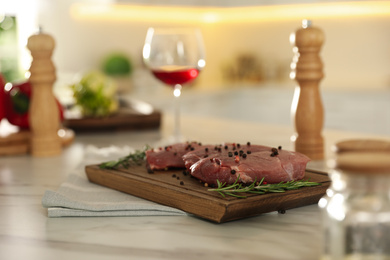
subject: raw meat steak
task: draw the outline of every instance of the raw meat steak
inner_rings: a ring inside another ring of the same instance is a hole
[[[304,176],[307,162],[311,160],[303,154],[265,146],[257,145],[252,145],[249,143],[244,145],[236,144],[228,144],[216,146],[212,149],[207,150],[200,147],[183,155],[184,164],[191,175],[210,185],[216,185],[218,180],[223,183],[231,184],[235,182],[239,176],[238,181],[244,183],[251,183],[255,181],[260,181],[264,176],[264,181],[268,183],[276,183],[302,179]]]
[[[163,170],[169,168],[185,168],[184,162],[182,158],[183,155],[197,148],[201,147],[201,143],[191,142],[184,143],[180,143],[164,147],[162,147],[146,151],[146,155],[147,167],[151,170]]]

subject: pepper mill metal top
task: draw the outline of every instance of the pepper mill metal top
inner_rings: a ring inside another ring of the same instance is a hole
[[[324,41],[324,34],[321,29],[313,26],[310,20],[304,20],[301,27],[294,33],[290,35],[290,41],[293,46],[294,57],[291,66],[290,78],[294,79],[298,82],[293,99],[291,110],[296,132],[292,139],[295,144],[295,150],[302,153],[315,160],[324,158],[324,152],[322,132],[324,115],[322,102],[319,89],[319,82],[324,77],[323,70],[323,65],[319,53]]]

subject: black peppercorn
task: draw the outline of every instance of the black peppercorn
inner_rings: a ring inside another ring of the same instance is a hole
[[[232,152],[228,152],[228,156],[231,157],[233,156],[233,153]]]
[[[226,146],[225,144],[224,149],[227,150],[228,148],[227,144]]]
[[[282,146],[278,146],[278,149],[281,150],[282,148]]]
[[[238,152],[236,151],[235,150],[234,155],[238,155]]]
[[[251,154],[251,151],[249,150],[248,149],[247,154]]]
[[[180,181],[180,185],[184,185],[184,182],[182,181]]]
[[[247,154],[243,154],[242,157],[245,158],[247,157]]]
[[[231,171],[231,174],[235,174],[236,172],[233,168]]]
[[[210,150],[206,147],[205,150],[207,152]]]
[[[249,142],[247,142],[247,145],[250,146],[252,144]]]

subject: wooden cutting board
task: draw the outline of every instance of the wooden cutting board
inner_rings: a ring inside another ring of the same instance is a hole
[[[120,106],[118,111],[114,114],[104,117],[84,117],[79,113],[72,113],[72,111],[66,111],[63,125],[77,132],[91,132],[114,131],[129,130],[150,129],[159,128],[161,121],[161,112],[150,107],[152,106],[143,102],[134,100],[133,102],[120,100]],[[151,110],[146,112],[139,111],[135,105],[145,105]]]
[[[274,211],[283,211],[294,208],[317,203],[324,194],[330,183],[327,173],[306,171],[305,179],[323,184],[319,186],[307,187],[296,190],[287,191],[284,193],[273,193],[261,195],[248,194],[248,198],[242,199],[231,197],[224,198],[216,192],[208,191],[209,187],[206,187],[194,178],[184,174],[182,170],[178,170],[156,171],[152,174],[147,172],[145,165],[135,166],[128,169],[121,168],[117,170],[100,169],[97,165],[88,165],[85,170],[89,181],[113,189],[139,197],[164,205],[176,208],[204,219],[219,223],[240,219]]]

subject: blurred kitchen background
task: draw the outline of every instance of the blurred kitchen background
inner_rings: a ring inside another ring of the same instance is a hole
[[[142,50],[147,28],[151,26],[183,27],[198,26],[203,34],[206,52],[206,66],[197,79],[183,94],[183,103],[191,104],[183,107],[183,113],[200,114],[204,112],[209,116],[208,103],[215,102],[223,107],[223,111],[215,111],[213,116],[229,116],[269,123],[291,124],[289,111],[295,82],[289,79],[290,65],[293,55],[289,39],[290,34],[300,27],[302,19],[309,19],[325,32],[325,41],[321,54],[324,65],[325,78],[321,81],[326,117],[325,127],[390,134],[390,1],[381,1],[251,0],[34,0],[3,0],[0,4],[0,53],[1,69],[9,81],[19,80],[28,69],[31,61],[30,54],[25,47],[29,36],[37,32],[39,26],[57,40],[53,58],[57,71],[56,89],[70,84],[79,73],[101,68],[102,60],[111,53],[120,52],[131,60],[131,70],[127,92],[143,99],[162,109],[170,104],[159,97],[170,94],[169,89],[162,86],[142,64]],[[240,112],[231,105],[238,100],[247,105],[248,110],[258,110],[257,114]],[[267,109],[256,109],[259,105],[282,111],[277,118]],[[367,127],[356,129],[352,122],[367,120]],[[198,108],[196,100],[204,92],[210,92]],[[349,122],[341,111],[356,119]]]

